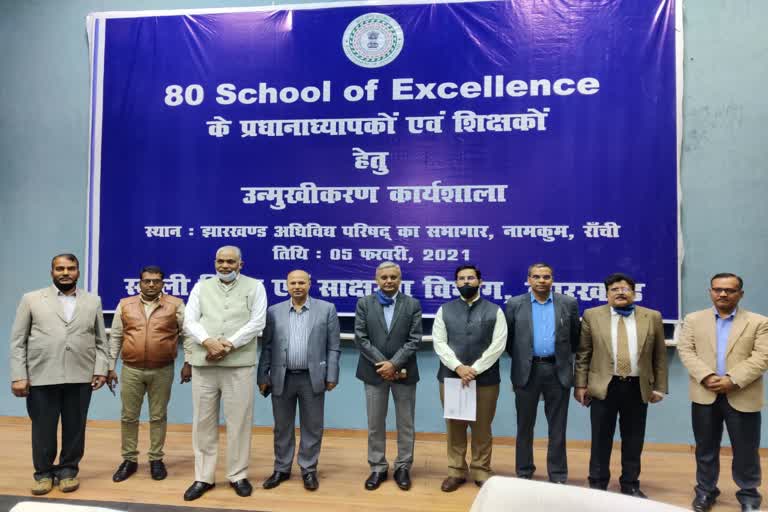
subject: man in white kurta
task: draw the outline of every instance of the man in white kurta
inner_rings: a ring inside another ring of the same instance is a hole
[[[191,351],[193,406],[193,446],[195,457],[195,481],[184,494],[185,501],[196,500],[215,485],[215,471],[218,449],[219,408],[223,404],[227,435],[227,478],[230,485],[240,497],[250,496],[252,488],[247,476],[251,442],[255,369],[257,358],[257,339],[265,326],[267,302],[265,290],[261,282],[239,273],[243,265],[240,250],[233,246],[224,246],[217,251],[215,261],[216,277],[196,283],[189,297],[184,323],[184,333],[191,341]]]

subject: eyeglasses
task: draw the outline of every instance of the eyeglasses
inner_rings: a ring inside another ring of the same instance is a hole
[[[469,276],[456,277],[456,281],[459,282],[472,282],[477,281],[477,277],[473,275]]]
[[[608,290],[612,293],[628,293],[632,291],[632,289],[628,287],[613,287]]]
[[[155,284],[160,285],[158,284],[163,284],[163,280],[161,279],[143,279],[142,278],[141,283],[147,285]]]
[[[724,293],[727,295],[733,295],[741,291],[740,289],[724,288],[711,288],[710,290],[713,294],[717,295],[721,295]]]

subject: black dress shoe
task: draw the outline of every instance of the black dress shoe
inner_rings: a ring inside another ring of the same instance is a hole
[[[319,487],[319,483],[315,472],[308,472],[302,476],[303,480],[304,487],[306,490],[313,491],[317,490]]]
[[[246,497],[251,495],[253,490],[252,486],[248,480],[244,478],[235,482],[230,482],[230,486],[234,489],[237,495],[241,497]]]
[[[411,480],[409,472],[407,468],[402,467],[397,469],[394,473],[394,479],[399,488],[406,491],[411,488]]]
[[[446,492],[454,492],[462,485],[466,482],[466,478],[450,476],[445,478],[441,484],[441,491]]]
[[[387,481],[388,475],[386,471],[383,472],[372,472],[366,480],[365,483],[365,487],[368,491],[377,489],[380,486],[382,482]]]
[[[167,471],[165,466],[162,460],[157,460],[153,461],[150,461],[150,470],[151,478],[155,480],[164,480],[167,476]]]
[[[692,503],[692,510],[695,512],[707,512],[711,509],[715,502],[715,497],[712,497],[697,495],[694,499]]]
[[[126,460],[124,460],[113,475],[113,482],[120,482],[125,480],[134,474],[137,470],[138,466],[137,462]]]
[[[286,480],[290,479],[290,473],[286,473],[274,471],[272,475],[267,479],[263,482],[262,487],[265,489],[271,489],[277,487],[281,483]]]
[[[204,482],[199,481],[195,481],[186,491],[183,497],[185,501],[191,501],[195,500],[199,498],[209,490],[215,487],[215,484],[211,484]]]
[[[634,497],[644,499],[649,498],[641,491],[639,487],[621,487],[621,494],[628,495]]]
[[[744,512],[759,512],[761,506],[757,505],[747,504],[741,504],[741,511]]]

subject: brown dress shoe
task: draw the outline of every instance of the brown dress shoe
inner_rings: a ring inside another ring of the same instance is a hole
[[[53,486],[53,482],[52,478],[43,478],[39,480],[36,480],[34,484],[31,489],[31,493],[37,496],[46,494],[51,491]]]
[[[67,493],[76,491],[79,487],[79,481],[77,477],[72,477],[68,478],[61,478],[59,482],[59,488],[62,492]]]
[[[466,478],[455,477],[449,476],[442,482],[441,489],[444,492],[452,492],[458,489],[462,485],[466,482]]]

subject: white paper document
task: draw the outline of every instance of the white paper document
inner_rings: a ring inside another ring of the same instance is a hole
[[[444,418],[449,419],[455,419],[469,421],[476,421],[476,381],[470,381],[469,386],[463,387],[461,379],[451,378],[444,378]]]

